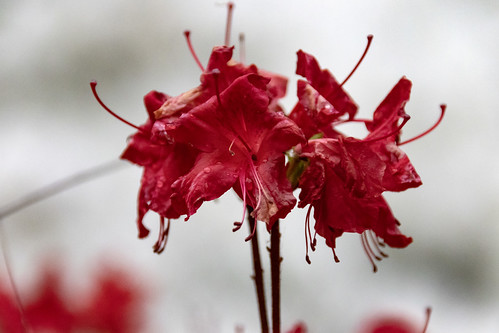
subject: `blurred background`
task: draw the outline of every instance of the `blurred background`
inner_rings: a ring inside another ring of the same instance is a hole
[[[364,50],[367,34],[374,34],[373,45],[361,66],[345,87],[360,107],[360,117],[368,117],[403,74],[413,81],[412,96],[405,109],[413,118],[404,128],[403,138],[411,138],[432,126],[440,114],[439,104],[448,103],[448,113],[439,128],[427,136],[403,147],[423,180],[424,186],[403,193],[386,196],[396,217],[402,222],[401,230],[414,238],[414,243],[404,250],[388,249],[390,257],[380,263],[374,275],[357,235],[344,235],[336,244],[341,263],[334,263],[331,251],[320,238],[310,266],[305,263],[304,210],[295,210],[282,223],[282,322],[285,329],[302,319],[312,332],[357,332],[363,320],[384,312],[407,317],[423,327],[425,306],[434,308],[428,333],[499,332],[499,160],[498,135],[499,83],[499,3],[494,1],[341,1],[333,0],[283,1],[239,0],[235,2],[232,36],[234,44],[240,31],[246,34],[246,62],[290,77],[285,107],[289,111],[295,102],[296,50],[301,49],[312,54],[341,81],[350,72]],[[94,101],[88,82],[97,79],[99,95],[111,109],[133,123],[142,124],[147,116],[141,98],[153,88],[174,96],[198,85],[200,72],[186,46],[182,32],[189,28],[194,47],[201,61],[205,64],[213,46],[223,44],[226,15],[225,5],[214,1],[174,0],[121,1],[2,0],[0,6],[0,207],[38,188],[82,170],[116,159],[134,130],[110,116]],[[250,245],[244,242],[248,230],[232,233],[232,223],[242,216],[242,203],[230,192],[214,202],[205,203],[189,221],[173,221],[167,248],[159,257],[151,249],[157,234],[157,217],[151,212],[146,221],[152,235],[143,241],[136,238],[136,198],[142,170],[123,161],[124,168],[35,205],[5,219],[3,224],[13,275],[23,298],[24,287],[34,284],[46,260],[62,264],[68,286],[87,285],[92,274],[110,262],[136,273],[136,277],[150,292],[147,332],[233,332],[237,325],[252,333],[259,330],[258,313],[251,275]],[[264,256],[268,238],[262,223],[259,238]],[[268,258],[264,258],[264,268],[268,278]],[[0,271],[5,277],[5,263],[0,262]]]

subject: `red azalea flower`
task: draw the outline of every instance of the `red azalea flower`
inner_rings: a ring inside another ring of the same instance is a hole
[[[146,237],[150,232],[142,223],[145,214],[151,209],[166,218],[177,218],[181,215],[172,207],[170,198],[171,194],[171,184],[179,177],[184,174],[192,167],[196,152],[188,146],[166,142],[152,135],[152,128],[155,120],[154,112],[169,100],[168,96],[153,90],[143,98],[149,117],[148,121],[140,127],[139,131],[131,137],[126,148],[121,157],[144,167],[144,171],[138,198],[138,213],[137,224],[140,238]],[[161,219],[158,241],[155,245],[155,252],[162,252],[166,240],[166,232],[163,225],[163,219]]]
[[[189,216],[195,213],[203,201],[212,200],[219,197],[233,186],[244,201],[254,208],[253,214],[256,219],[266,222],[270,228],[277,219],[285,217],[295,204],[296,200],[293,195],[290,183],[286,177],[283,153],[298,143],[304,141],[303,134],[297,126],[281,113],[270,111],[267,90],[268,79],[251,73],[237,79],[223,92],[178,119],[167,131],[176,142],[189,143],[200,151],[194,166],[191,171],[171,185],[175,193],[172,198],[179,210]]]
[[[171,199],[173,193],[171,185],[180,177],[186,174],[193,166],[198,153],[189,142],[184,143],[174,142],[168,136],[166,128],[172,126],[182,114],[190,112],[194,108],[204,103],[219,92],[225,90],[234,80],[242,75],[259,72],[255,65],[246,66],[231,59],[233,47],[220,46],[214,48],[209,60],[208,65],[201,76],[201,84],[197,87],[176,97],[172,97],[153,91],[144,97],[149,119],[130,140],[126,149],[121,157],[145,168],[138,197],[138,215],[137,222],[140,238],[146,237],[150,231],[143,225],[143,218],[150,209],[161,215],[159,236],[154,248],[156,253],[163,252],[169,228],[164,228],[164,218],[171,219],[178,218],[185,211],[173,207]],[[271,79],[265,92],[271,101],[272,110],[279,110],[277,101],[285,94],[287,79],[276,75],[270,75]]]
[[[117,270],[107,270],[98,277],[86,306],[82,307],[78,312],[78,326],[87,330],[102,332],[125,333],[130,333],[139,332],[141,327],[145,324],[143,315],[144,295],[143,288],[133,281],[129,275],[124,272]]]
[[[385,318],[379,318],[368,325],[360,332],[363,333],[420,333],[415,326],[410,322],[406,320],[400,318],[392,317],[387,317]]]
[[[73,311],[75,309],[67,303],[61,296],[61,284],[59,272],[53,269],[47,269],[43,274],[41,279],[34,290],[26,298],[23,314],[19,311],[19,306],[15,300],[14,296],[6,293],[2,295],[0,306],[0,330],[3,332],[25,332],[27,327],[36,332],[73,332],[76,328],[76,323],[77,319]],[[12,288],[9,285],[8,289]]]
[[[400,191],[421,185],[421,180],[407,157],[397,145],[401,127],[409,118],[402,109],[409,98],[411,82],[403,77],[376,110],[372,121],[363,121],[371,133],[363,140],[343,136],[334,126],[345,121],[338,118],[349,113],[349,121],[354,121],[356,106],[328,71],[320,69],[316,60],[311,56],[299,51],[298,56],[298,72],[311,80],[311,84],[303,81],[298,85],[299,102],[290,116],[295,119],[309,138],[319,133],[324,138],[309,140],[307,145],[297,147],[298,158],[306,162],[308,166],[296,184],[302,189],[299,206],[304,208],[308,203],[314,208],[315,228],[317,233],[326,239],[326,244],[334,250],[336,238],[349,231],[362,234],[362,243],[371,261],[385,255],[378,247],[386,244],[395,247],[404,247],[411,243],[412,239],[401,234],[398,228],[398,222],[393,216],[387,204],[381,196],[384,191]],[[310,239],[313,250],[315,243],[309,231],[306,240]],[[290,168],[300,164],[292,160]],[[309,222],[310,209],[307,215],[307,226]],[[293,178],[301,176],[290,172]],[[400,126],[399,118],[405,118]]]
[[[386,315],[379,315],[370,319],[363,324],[358,332],[361,333],[425,333],[427,330],[432,310],[429,306],[426,310],[426,317],[425,321],[424,326],[419,327],[410,320],[405,317],[397,315],[390,314]]]

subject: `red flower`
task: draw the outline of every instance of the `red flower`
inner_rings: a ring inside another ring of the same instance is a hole
[[[78,319],[78,326],[82,328],[95,330],[104,332],[123,333],[132,333],[141,331],[140,329],[145,323],[143,316],[144,296],[144,289],[134,281],[126,272],[117,270],[108,270],[99,275],[96,280],[94,287],[85,306],[81,307],[77,313]]]
[[[144,171],[138,198],[138,215],[137,222],[140,238],[146,237],[150,231],[143,225],[143,218],[150,209],[161,215],[159,240],[154,247],[156,252],[160,253],[164,249],[168,228],[165,229],[163,218],[174,219],[187,212],[182,205],[174,207],[171,200],[173,193],[172,184],[191,170],[198,155],[197,149],[193,148],[191,142],[174,142],[165,129],[174,126],[180,116],[207,102],[211,98],[227,88],[234,80],[243,75],[260,72],[255,65],[246,66],[231,59],[233,47],[220,46],[214,48],[209,60],[208,65],[201,75],[201,84],[197,87],[176,97],[169,97],[154,90],[143,98],[150,118],[131,139],[121,157],[144,167]],[[264,93],[270,101],[269,109],[280,110],[277,102],[285,93],[287,80],[277,75],[270,75],[271,79]]]
[[[172,207],[170,198],[171,194],[171,184],[179,177],[184,174],[192,167],[196,153],[190,147],[180,144],[175,144],[162,141],[157,138],[153,137],[151,132],[154,121],[154,111],[161,107],[168,98],[166,95],[153,91],[144,97],[144,102],[149,115],[148,121],[142,126],[140,131],[133,135],[129,141],[126,149],[120,158],[126,159],[134,163],[144,167],[144,171],[138,198],[138,215],[137,222],[140,238],[148,236],[149,231],[142,223],[143,218],[150,208],[166,218],[177,218],[181,215]]]
[[[300,50],[296,53],[298,57],[296,73],[306,78],[309,84],[334,107],[339,116],[347,113],[351,120],[355,115],[357,111],[357,106],[340,85],[329,71],[325,69],[321,69],[316,59],[311,55]]]
[[[421,181],[407,157],[397,145],[400,129],[409,118],[402,109],[409,98],[411,83],[403,77],[375,111],[372,121],[363,121],[370,132],[364,140],[346,137],[337,130],[334,126],[345,121],[338,118],[347,113],[349,117],[348,121],[354,121],[356,106],[329,72],[320,69],[316,60],[311,56],[299,51],[297,73],[304,75],[311,80],[311,84],[301,81],[298,87],[299,102],[291,115],[298,123],[309,137],[318,134],[324,138],[309,140],[307,145],[296,147],[297,158],[307,161],[308,166],[299,179],[298,185],[301,189],[299,207],[304,207],[309,204],[314,207],[315,231],[326,239],[326,244],[334,250],[337,237],[341,236],[344,232],[353,232],[361,234],[364,247],[370,259],[378,257],[371,247],[375,248],[380,255],[385,255],[377,246],[387,244],[392,247],[404,247],[411,243],[412,239],[401,234],[398,228],[399,223],[392,214],[387,204],[380,194],[385,191],[400,191],[421,185]],[[308,231],[313,250],[315,243]],[[404,118],[404,122],[399,126],[399,118]],[[309,210],[306,223],[309,224]],[[298,164],[293,160],[291,166]]]
[[[33,332],[81,332],[85,331],[117,333],[138,332],[143,324],[143,290],[133,283],[128,275],[109,270],[105,270],[89,292],[89,298],[82,297],[81,289],[75,287],[63,293],[61,278],[61,271],[51,268],[44,272],[41,279],[23,303],[23,315],[20,311],[19,307],[13,296],[3,290],[8,288],[0,287],[0,332],[25,332],[27,326]]]
[[[290,330],[286,331],[286,333],[307,333],[307,327],[304,322],[299,322],[293,326]]]
[[[172,186],[175,193],[172,197],[176,208],[189,216],[195,213],[203,201],[216,199],[233,186],[243,200],[254,208],[253,214],[256,219],[266,222],[270,228],[278,218],[284,218],[295,204],[296,200],[293,195],[290,183],[286,177],[284,163],[284,152],[305,139],[298,127],[284,115],[269,110],[269,99],[267,85],[270,80],[257,75],[251,74],[236,79],[224,92],[179,118],[167,131],[175,141],[191,144],[200,152],[192,170],[184,176],[179,178]]]
[[[378,318],[369,323],[367,326],[358,333],[419,333],[420,331],[410,322],[401,318],[395,317],[384,317],[382,318]]]

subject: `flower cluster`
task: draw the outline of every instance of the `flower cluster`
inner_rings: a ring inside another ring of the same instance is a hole
[[[305,79],[298,81],[297,92],[298,101],[288,116],[278,102],[286,93],[287,78],[232,59],[233,47],[219,46],[214,48],[205,69],[195,55],[186,31],[188,44],[202,72],[199,86],[175,97],[151,90],[144,98],[148,119],[130,139],[121,157],[144,168],[138,199],[138,226],[140,238],[146,237],[150,231],[143,225],[143,218],[150,209],[160,215],[160,234],[154,248],[159,254],[164,249],[171,219],[176,219],[185,214],[186,221],[204,202],[218,198],[232,188],[243,201],[243,219],[235,224],[235,231],[243,224],[247,206],[251,208],[251,216],[257,220],[265,222],[269,231],[278,219],[285,218],[298,202],[293,193],[295,189],[300,188],[298,207],[308,207],[305,229],[308,263],[308,248],[315,249],[317,234],[325,238],[326,244],[332,248],[335,260],[336,239],[345,232],[361,234],[362,244],[375,269],[374,260],[386,255],[379,249],[386,244],[398,248],[406,247],[413,240],[399,232],[399,224],[382,195],[386,191],[398,192],[421,185],[421,180],[407,156],[400,148],[400,131],[409,118],[403,109],[410,96],[411,82],[403,76],[374,112],[372,119],[356,119],[357,105],[343,88],[344,81],[340,84],[329,71],[322,69],[312,55],[299,50],[296,73]],[[363,139],[346,136],[337,128],[345,122],[362,122],[369,134]],[[315,235],[310,230],[311,209],[315,220]],[[364,56],[373,37],[368,36],[368,45]],[[95,81],[92,85],[95,94]]]

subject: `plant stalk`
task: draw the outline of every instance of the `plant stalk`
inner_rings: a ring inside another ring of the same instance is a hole
[[[253,279],[254,279],[257,297],[258,306],[259,310],[261,327],[261,333],[268,333],[269,331],[266,303],[265,298],[265,294],[263,278],[263,272],[261,264],[257,230],[255,228],[255,232],[251,240],[253,262],[254,274]],[[254,230],[256,221],[251,215],[253,208],[247,205],[248,213],[248,219],[250,231],[251,232]]]
[[[280,310],[280,264],[282,259],[280,255],[280,242],[279,219],[274,224],[271,231],[271,246],[270,250],[271,272],[272,305],[272,333],[281,333]]]

